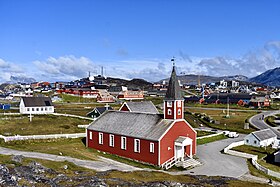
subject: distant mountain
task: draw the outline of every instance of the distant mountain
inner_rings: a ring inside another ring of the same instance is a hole
[[[146,89],[144,90],[151,89],[153,85],[153,84],[143,79],[136,79],[128,80],[117,78],[107,77],[106,82],[111,85],[114,84],[120,86],[127,86],[129,90],[130,89],[139,89],[141,90]]]
[[[178,78],[182,84],[197,85],[198,83],[198,79],[200,79],[200,84],[218,82],[222,80],[231,81],[231,80],[244,81],[248,81],[248,77],[242,75],[226,76],[218,77],[212,76],[198,75],[191,74],[187,75],[179,75]],[[166,81],[170,80],[168,78],[160,81],[158,82]]]
[[[11,76],[10,79],[11,80],[7,82],[11,84],[18,83],[25,83],[30,84],[28,83],[36,82],[36,80],[34,78],[22,76]]]
[[[273,69],[272,69],[265,72],[255,77],[249,79],[250,82],[252,82],[264,84],[268,86],[280,86],[280,67],[277,68]]]

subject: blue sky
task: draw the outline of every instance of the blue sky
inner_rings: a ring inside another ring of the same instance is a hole
[[[279,22],[280,16],[280,1],[274,0],[234,0],[230,1],[218,0],[174,0],[134,1],[128,0],[110,1],[102,0],[98,1],[90,0],[42,0],[38,1],[32,0],[0,0],[0,64],[1,82],[9,80],[10,75],[34,77],[37,81],[44,80],[50,81],[61,80],[69,80],[86,76],[88,71],[99,73],[100,66],[104,66],[106,75],[127,78],[143,78],[153,82],[169,76],[171,68],[170,58],[175,56],[178,71],[185,74],[196,73],[218,76],[240,74],[252,77],[268,69],[278,67],[280,63],[279,55],[280,51],[280,26]]]

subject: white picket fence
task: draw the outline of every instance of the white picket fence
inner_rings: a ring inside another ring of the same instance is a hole
[[[235,142],[230,144],[230,145],[225,148],[224,149],[224,153],[245,158],[247,159],[251,159],[251,162],[255,167],[256,168],[261,171],[268,175],[275,177],[280,179],[280,173],[278,172],[273,171],[261,165],[257,162],[258,158],[258,156],[256,155],[240,152],[239,151],[229,150],[232,149],[234,147],[241,146],[239,145],[244,145],[244,141],[238,141],[240,142]]]
[[[19,135],[11,136],[6,136],[0,135],[0,138],[4,139],[5,142],[12,141],[28,140],[43,139],[48,139],[65,138],[79,138],[86,137],[86,133],[77,133],[73,134],[58,134],[42,135],[29,135],[23,136]]]

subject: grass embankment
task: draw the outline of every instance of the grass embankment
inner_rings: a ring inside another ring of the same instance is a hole
[[[79,96],[75,96],[66,94],[60,94],[59,97],[63,100],[60,102],[73,103],[89,103],[96,102],[96,98],[84,98]]]
[[[199,108],[201,109],[187,109],[187,111],[192,113],[199,114],[205,114],[209,117],[210,117],[215,121],[219,123],[211,123],[202,118],[197,119],[204,124],[202,125],[208,126],[212,128],[224,130],[234,131],[247,134],[251,132],[255,131],[255,129],[251,127],[250,129],[244,129],[244,125],[250,117],[256,114],[257,114],[257,112],[251,111],[238,111],[230,112],[230,116],[228,119],[226,116],[226,110],[207,110],[203,109]]]
[[[197,139],[197,145],[201,145],[204,144],[209,143],[220,140],[227,139],[227,135],[226,137],[224,134],[220,134],[222,135],[219,135],[211,137],[201,139]]]
[[[57,183],[63,186],[70,186],[82,184],[89,179],[82,176],[97,176],[106,180],[106,184],[112,186],[117,186],[120,180],[124,181],[131,182],[138,185],[145,185],[142,183],[149,182],[159,182],[169,181],[176,182],[185,183],[193,185],[199,185],[212,187],[216,186],[215,183],[220,182],[222,186],[235,187],[240,187],[244,186],[249,185],[256,187],[266,186],[267,185],[255,183],[236,180],[221,179],[221,177],[210,177],[202,176],[198,179],[196,176],[186,175],[171,175],[166,173],[153,171],[141,171],[129,172],[113,171],[103,172],[100,176],[98,172],[74,165],[73,163],[67,162],[57,162],[38,159],[28,158],[23,158],[22,163],[18,163],[11,160],[11,156],[0,155],[0,164],[5,164],[10,170],[16,167],[21,166],[28,166],[33,160],[45,167],[52,169],[60,174],[64,175],[68,177],[77,177],[81,178],[76,180],[61,181]],[[19,185],[29,186],[33,186],[35,184],[31,184],[23,178],[19,178]],[[54,174],[45,173],[47,178],[53,178],[58,176]],[[36,186],[46,186],[46,184],[42,183],[36,183]],[[68,167],[67,169],[63,169],[66,164]]]
[[[96,160],[97,157],[95,153],[93,153],[92,149],[87,149],[84,143],[81,138],[76,138],[78,139],[59,139],[37,140],[33,140],[15,141],[5,142],[4,144],[3,140],[0,145],[3,147],[20,150],[25,151],[38,152],[59,155],[68,156],[75,158],[87,160]]]
[[[273,127],[277,127],[278,126],[275,122],[275,119],[277,119],[273,116],[269,116],[265,118],[265,122],[269,125]]]
[[[276,150],[270,147],[265,147],[267,148],[261,147],[255,147],[246,145],[242,145],[242,146],[235,147],[231,150],[234,150],[251,154],[258,155],[258,163],[263,166],[271,170],[278,172],[280,172],[280,167],[276,165],[266,162],[265,158],[266,156],[274,153],[275,151]]]
[[[33,115],[31,123],[28,115],[24,115],[8,116],[0,115],[0,134],[5,135],[17,135],[15,134],[24,135],[31,135],[50,134],[79,133],[84,132],[84,129],[81,129],[76,126],[79,125],[83,125],[88,124],[92,121],[88,120],[61,116],[47,115]]]
[[[62,103],[55,103],[55,112],[60,113],[70,114],[82,116],[86,117],[88,113],[94,109],[96,107],[103,107],[107,104],[101,103],[90,103],[80,104]],[[109,104],[114,110],[118,110],[119,109],[121,105],[119,104]]]
[[[200,130],[196,131],[197,133],[197,137],[208,136],[206,135],[216,134],[213,132],[205,131],[201,131]]]

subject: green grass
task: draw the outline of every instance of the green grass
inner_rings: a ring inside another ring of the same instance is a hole
[[[62,102],[71,103],[89,103],[96,102],[96,99],[94,98],[85,98],[77,96],[70,95],[66,94],[61,94],[58,96],[62,98]]]
[[[96,107],[103,107],[106,105],[103,103],[90,103],[78,104],[60,103],[56,103],[55,106],[55,112],[60,113],[70,114],[82,116],[86,117],[87,113],[91,111]],[[114,110],[118,110],[119,109],[121,105],[119,104],[109,104]]]
[[[258,148],[260,147],[255,147],[246,145],[242,145],[242,146],[235,147],[231,150],[234,150],[251,154],[258,155],[258,163],[263,166],[271,170],[278,172],[280,172],[280,167],[276,165],[268,163],[263,159],[268,155],[273,154],[275,151],[276,150],[270,147],[264,148],[265,147]]]
[[[204,123],[202,124],[204,125],[212,128],[224,130],[234,131],[247,134],[252,132],[256,130],[256,129],[251,127],[250,129],[244,129],[244,125],[250,117],[256,114],[257,114],[257,112],[251,111],[238,111],[230,112],[230,117],[228,118],[224,117],[226,116],[226,110],[222,111],[218,110],[208,110],[202,109],[196,108],[198,109],[187,109],[188,112],[194,113],[198,114],[203,113],[210,117],[214,120],[219,122],[219,124],[211,123],[210,123],[200,117],[199,120]]]
[[[272,176],[268,175],[263,172],[262,172],[255,168],[253,164],[252,165],[251,160],[248,159],[247,162],[248,168],[250,172],[251,175],[262,178],[266,178],[267,180],[270,179],[275,180],[273,181],[277,181],[279,182],[280,180],[279,179]]]
[[[265,122],[269,125],[273,127],[277,127],[278,125],[273,121],[275,121],[275,117],[273,116],[269,116],[265,118]]]
[[[152,101],[154,105],[158,105],[163,103],[163,99],[165,98],[161,97],[145,97],[144,100],[148,101]]]
[[[225,109],[227,108],[227,104],[216,104],[212,103],[208,104],[203,104],[192,102],[188,102],[184,104],[186,105],[184,106],[193,107],[210,108],[225,108]],[[234,109],[247,110],[252,110],[252,109],[247,107],[236,105],[238,104],[231,104],[229,105],[230,109]]]
[[[256,147],[245,145],[240,145],[242,146],[238,146],[231,149],[234,150],[247,153],[251,154],[258,155],[258,159],[261,159],[269,154],[271,154],[276,150],[269,147],[265,148],[263,147],[259,148],[261,147]]]
[[[92,121],[83,119],[67,117],[63,116],[45,115],[33,115],[32,122],[29,121],[29,117],[28,115],[24,115],[8,116],[0,115],[0,134],[5,135],[17,135],[15,134],[24,135],[33,135],[48,134],[75,133],[79,133],[84,132],[84,129],[81,129],[76,126],[78,125],[83,125],[88,124]]]
[[[197,130],[196,133],[197,131],[197,137],[205,136],[213,134],[216,134],[214,132],[204,131]]]
[[[197,139],[197,145],[200,145],[213,142],[215,141],[222,140],[227,138],[224,134],[220,134],[222,135],[219,135],[207,138],[199,139]]]
[[[37,152],[52,154],[56,155],[60,155],[61,152],[63,156],[69,156],[75,158],[87,160],[96,160],[97,158],[96,153],[93,152],[92,149],[87,149],[84,143],[82,138],[78,138],[74,139],[59,139],[37,140],[33,140],[15,141],[5,142],[5,144],[2,140],[0,146],[14,149],[26,151]]]

